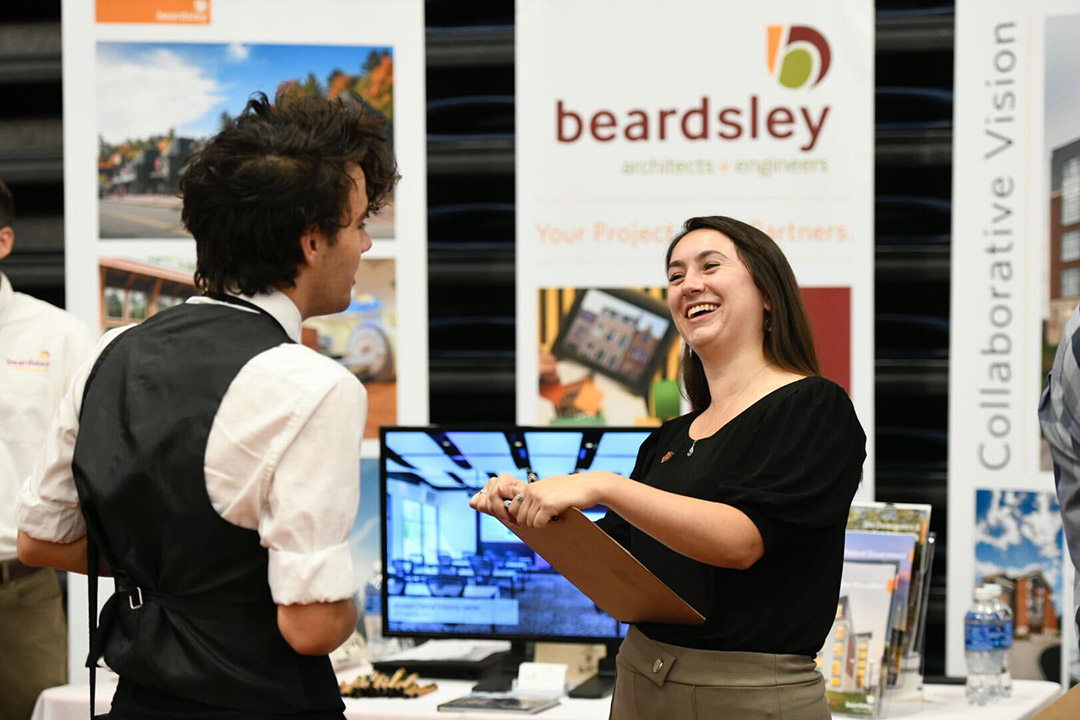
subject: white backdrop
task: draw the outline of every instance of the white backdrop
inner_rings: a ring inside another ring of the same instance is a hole
[[[1038,571],[1048,581],[1061,622],[1066,649],[1075,647],[1069,563],[1064,552],[1053,477],[1037,417],[1038,399],[1056,343],[1052,309],[1076,304],[1076,298],[1051,298],[1051,156],[1055,148],[1080,137],[1080,84],[1075,73],[1076,47],[1080,40],[1080,1],[1042,0],[1020,3],[1003,0],[958,0],[956,14],[951,323],[949,421],[948,570],[946,670],[949,675],[965,675],[963,618],[975,583],[993,574],[1015,580]],[[1014,675],[1030,678],[1039,654],[1060,641],[1052,630],[1017,639],[1013,653]]]
[[[423,3],[419,0],[308,0],[303,4],[279,0],[150,0],[139,7],[150,11],[139,22],[95,21],[125,3],[108,0],[64,0],[62,8],[63,55],[66,287],[68,308],[93,327],[100,327],[99,258],[113,256],[193,266],[194,242],[175,231],[176,218],[154,207],[150,198],[141,207],[126,197],[112,209],[108,222],[129,221],[130,231],[99,227],[99,176],[103,142],[114,144],[175,130],[176,135],[205,136],[217,131],[204,125],[196,106],[217,107],[226,100],[225,113],[238,115],[248,94],[260,89],[273,99],[277,81],[305,82],[308,71],[323,88],[331,84],[326,56],[341,53],[333,68],[358,77],[372,47],[392,54],[392,124],[394,147],[402,179],[395,191],[392,222],[384,223],[364,261],[392,260],[390,275],[380,280],[392,293],[382,307],[393,309],[396,332],[396,422],[419,425],[428,421],[425,70]],[[80,680],[87,649],[86,582],[72,575],[69,590],[70,677]],[[378,440],[364,440],[364,456],[377,456]],[[285,75],[273,76],[274,67],[288,69]],[[212,58],[199,66],[191,58]]]
[[[686,218],[703,215],[728,215],[763,228],[780,244],[804,288],[838,288],[840,318],[824,316],[823,323],[851,327],[841,339],[850,392],[869,441],[862,497],[873,497],[873,158],[874,6],[863,1],[734,3],[696,0],[674,3],[630,1],[518,0],[516,34],[517,240],[517,319],[518,421],[531,424],[552,421],[551,403],[537,396],[540,351],[549,351],[554,325],[569,308],[571,292],[542,302],[541,290],[585,288],[644,288],[656,298],[667,284],[663,260],[668,242]],[[644,399],[639,396],[620,406],[610,400],[625,393],[604,377],[596,377],[604,396],[603,419],[610,425],[648,421]],[[560,381],[574,380],[574,367],[558,357]]]

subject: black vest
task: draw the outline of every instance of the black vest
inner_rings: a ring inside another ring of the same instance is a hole
[[[101,657],[125,680],[204,704],[259,715],[296,715],[304,717],[340,717],[343,705],[328,657],[299,656],[281,636],[267,578],[268,556],[256,532],[230,524],[216,513],[206,492],[204,460],[209,433],[222,399],[240,369],[257,354],[291,340],[271,315],[208,304],[184,304],[162,312],[117,337],[98,358],[85,388],[73,464],[74,479],[90,537],[100,546],[116,580],[117,591],[106,604],[90,657]]]

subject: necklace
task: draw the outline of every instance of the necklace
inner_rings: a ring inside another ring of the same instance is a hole
[[[769,362],[758,370],[734,397],[725,404],[724,411],[725,414],[742,395],[759,375],[768,367],[773,363]],[[692,442],[686,454],[687,457],[691,457],[694,452],[698,438],[697,439],[691,438]],[[722,412],[719,417],[724,417]]]

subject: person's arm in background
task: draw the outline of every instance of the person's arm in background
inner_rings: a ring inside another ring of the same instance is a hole
[[[1080,329],[1080,308],[1078,308],[1066,323],[1051,371],[1040,401],[1038,413],[1044,436],[1048,443],[1054,462],[1054,475],[1065,537],[1074,567],[1080,569],[1080,419],[1080,366],[1076,354],[1079,346],[1075,341]]]
[[[25,565],[33,567],[47,567],[87,575],[87,539],[86,535],[70,543],[59,543],[39,540],[19,529],[17,541],[17,550],[20,561]],[[100,555],[98,572],[100,576],[112,576],[105,557]]]
[[[64,361],[67,389],[46,433],[41,453],[32,473],[26,480],[16,500],[17,546],[18,557],[23,564],[34,567],[49,567],[83,574],[87,574],[86,527],[81,511],[72,473],[72,459],[78,434],[81,403],[87,379],[98,356],[125,328],[109,333],[101,339],[95,351],[92,347],[88,335],[80,323],[72,319]],[[102,557],[99,572],[103,577],[110,574],[107,564]]]

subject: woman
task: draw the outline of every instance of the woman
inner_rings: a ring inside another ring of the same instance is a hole
[[[866,439],[846,393],[819,375],[812,339],[794,275],[776,244],[761,231],[727,217],[691,218],[667,248],[668,306],[685,345],[680,371],[693,412],[665,423],[643,443],[630,479],[602,471],[550,477],[528,485],[508,474],[490,480],[469,504],[506,522],[540,528],[569,507],[607,506],[611,512],[599,523],[654,573],[707,618],[705,626],[647,624],[631,627],[617,657],[618,673],[611,714],[620,720],[643,718],[828,718],[824,681],[813,664],[835,617],[842,566],[846,516],[861,476]]]

